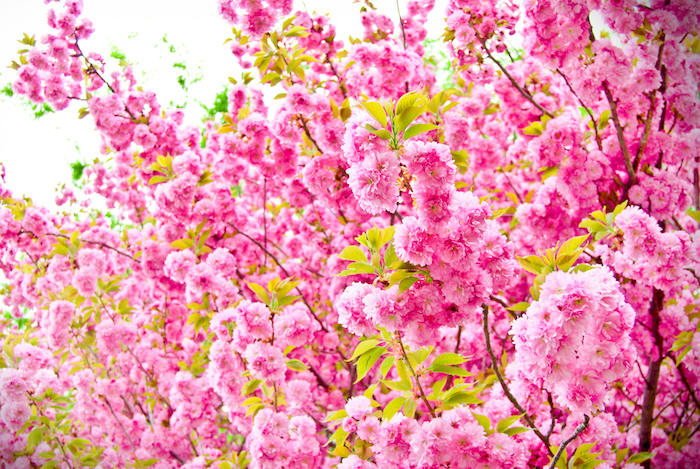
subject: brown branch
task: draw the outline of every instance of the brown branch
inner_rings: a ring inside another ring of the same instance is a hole
[[[170,449],[169,454],[181,464],[183,465],[186,463],[184,459],[179,456],[178,454],[171,450]]]
[[[75,39],[75,46],[78,51],[80,57],[82,57],[89,66],[88,70],[97,75],[113,94],[118,94],[114,89],[101,74],[98,69],[94,65],[82,51],[78,44],[78,38],[76,33],[74,33]],[[125,102],[122,102],[126,111],[130,116],[132,121],[136,121],[138,120],[135,116],[131,111]]]
[[[307,364],[307,365],[316,378],[319,385],[323,387],[326,391],[328,391],[330,387],[329,385],[323,378],[320,374],[311,364]]]
[[[127,253],[124,252],[105,243],[94,241],[92,241],[81,239],[77,241],[89,244],[101,246],[105,248],[109,249],[121,255],[129,258],[135,262],[140,263],[140,261],[135,258]],[[70,239],[70,236],[65,235],[61,233],[47,233],[48,236],[58,237],[66,239]]]
[[[256,240],[245,233],[239,230],[236,226],[229,222],[226,223],[234,229],[235,229],[237,233],[242,235],[258,246],[262,250],[264,251],[283,272],[289,279],[292,276],[289,273],[282,265],[273,254],[266,249],[263,245]],[[294,288],[300,296],[302,300],[314,318],[319,324],[324,332],[327,332],[328,330],[310,305],[302,291],[297,287]]]
[[[418,376],[415,372],[408,358],[401,340],[401,335],[398,331],[396,335],[397,336],[402,355],[411,374],[414,378],[420,392],[421,398],[427,407],[432,417],[436,419],[436,415],[434,410],[427,399],[421,384]]]
[[[531,94],[522,88],[508,72],[505,68],[491,53],[487,47],[485,41],[477,32],[470,19],[470,24],[474,29],[475,35],[481,44],[489,58],[494,62],[510,81],[514,88],[526,99],[530,102],[541,112],[552,119],[555,116],[534,100]]]
[[[548,390],[547,395],[547,397],[548,403],[550,407],[550,412],[551,424],[546,436],[547,436],[548,439],[552,434],[555,426],[555,421],[556,421],[554,412],[555,411],[554,406],[554,405],[551,393]]]
[[[618,116],[616,103],[609,88],[607,81],[603,81],[603,88],[610,107],[611,114],[615,127],[618,139],[620,145],[629,179],[625,189],[637,184],[637,177],[630,158],[630,154],[624,137],[624,131],[620,123],[619,116]],[[622,198],[626,198],[626,194],[625,196]]]
[[[659,331],[660,323],[660,312],[663,308],[664,292],[655,288],[653,292],[652,301],[650,309],[652,334],[657,350],[658,356],[656,360],[651,359],[648,371],[643,395],[642,410],[640,421],[639,448],[640,452],[649,452],[651,448],[652,438],[653,414],[660,372],[661,363],[664,357],[663,350],[663,339]],[[648,460],[642,464],[645,469],[651,469],[651,462]]]
[[[522,414],[528,425],[545,445],[550,455],[553,455],[548,438],[542,434],[524,408],[518,403],[517,399],[513,396],[498,367],[498,361],[492,349],[490,339],[490,334],[488,326],[488,315],[489,309],[488,305],[484,303],[482,306],[482,318],[485,341],[487,351],[492,362],[492,367],[500,384],[506,396],[516,409]]]
[[[131,438],[125,429],[115,413],[113,409],[106,396],[103,396],[104,401],[107,405],[111,413],[114,417],[125,436],[129,442],[134,452],[134,457],[136,457],[135,452],[136,454],[136,448]]]
[[[590,418],[588,415],[584,415],[584,421],[578,425],[574,432],[565,440],[564,440],[560,446],[549,467],[549,469],[555,469],[556,465],[567,445],[571,443],[576,437],[588,427]]]
[[[698,409],[700,409],[700,401],[694,391],[687,378],[683,369],[683,364],[679,362],[676,366],[681,378],[681,379],[689,394]],[[673,360],[676,364],[676,359],[673,354],[669,351],[669,355]]]
[[[301,114],[297,115],[297,120],[300,122],[303,129],[307,137],[313,144],[316,149],[319,153],[323,154],[323,152],[318,144],[311,134],[309,129],[307,125],[307,122]]]
[[[329,55],[330,54],[326,54],[326,58],[325,62],[329,64],[331,70],[336,77],[337,78],[340,90],[344,98],[347,99],[348,97],[347,90],[343,81],[334,66]]]
[[[636,171],[639,167],[646,146],[650,135],[651,128],[654,110],[656,102],[656,96],[657,90],[654,90],[649,97],[650,101],[650,106],[647,115],[643,132],[635,159],[634,164],[634,170]],[[662,93],[666,90],[666,84],[667,74],[661,72],[663,55],[665,44],[665,36],[662,30],[661,35],[661,44],[659,48],[657,59],[655,67],[662,75],[662,83],[658,91]]]
[[[564,73],[562,73],[560,69],[555,70],[564,80],[571,92],[576,97],[579,102],[591,119],[593,124],[593,128],[597,145],[599,150],[602,151],[602,142],[598,130],[597,121],[593,115],[591,110],[589,109],[575,91]]]

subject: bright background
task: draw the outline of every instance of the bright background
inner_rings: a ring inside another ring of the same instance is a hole
[[[115,2],[100,0],[84,0],[83,16],[92,20],[96,32],[81,46],[84,52],[97,52],[107,59],[107,73],[118,69],[118,60],[109,57],[114,48],[126,56],[126,60],[134,66],[136,76],[143,88],[155,91],[162,106],[188,104],[185,108],[186,122],[198,124],[206,113],[199,103],[212,107],[216,96],[228,82],[227,76],[240,77],[240,71],[224,40],[232,35],[230,28],[218,14],[216,0],[122,0]],[[70,163],[79,160],[88,162],[99,157],[99,138],[90,118],[78,119],[78,110],[83,103],[74,101],[65,111],[46,114],[36,120],[28,101],[16,95],[10,98],[2,94],[0,98],[0,159],[6,170],[5,181],[16,197],[24,195],[31,197],[36,205],[55,207],[56,188],[62,184],[72,185]],[[39,39],[50,30],[45,20],[48,8],[42,0],[0,0],[0,89],[15,80],[16,71],[5,67],[18,59],[17,51],[25,47],[17,41],[26,33]],[[294,7],[329,15],[339,38],[348,46],[348,35],[361,36],[360,5],[349,0],[295,0]],[[429,38],[437,38],[444,32],[444,14],[448,0],[438,0],[428,19]],[[372,0],[379,12],[392,18],[398,28],[397,3],[393,0]],[[187,92],[177,83],[180,75],[186,80]],[[406,14],[406,0],[400,0],[401,13]],[[177,63],[185,64],[186,71],[173,65]]]

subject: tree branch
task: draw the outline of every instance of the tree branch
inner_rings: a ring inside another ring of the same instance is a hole
[[[545,445],[550,455],[553,455],[550,445],[549,440],[546,436],[542,434],[526,411],[518,402],[509,389],[503,377],[500,372],[498,365],[498,361],[492,349],[490,339],[490,334],[488,326],[488,317],[489,307],[484,303],[482,306],[482,318],[485,341],[487,351],[492,362],[492,367],[500,384],[506,396],[516,409],[522,414],[528,425]]]
[[[602,151],[602,142],[598,130],[597,122],[591,111],[577,94],[573,88],[565,74],[560,71],[562,70],[558,69],[556,71],[564,80],[571,92],[576,97],[579,102],[591,119],[593,124],[593,128],[597,145],[599,150]]]
[[[640,425],[639,444],[640,452],[648,452],[651,448],[652,438],[653,414],[660,372],[660,367],[664,356],[663,351],[663,339],[659,331],[660,323],[659,313],[663,307],[664,292],[655,288],[653,292],[650,314],[652,319],[651,330],[658,354],[656,359],[651,358],[647,374],[643,396],[642,409],[640,420]],[[651,463],[649,459],[641,464],[647,469],[651,469]]]
[[[522,88],[509,73],[505,68],[490,52],[490,51],[486,45],[485,40],[477,33],[470,19],[470,24],[474,29],[475,35],[481,44],[489,58],[494,62],[510,81],[514,88],[527,100],[531,103],[541,112],[552,119],[555,116],[534,100],[531,94]]]
[[[571,443],[576,437],[588,427],[590,419],[588,415],[584,415],[584,420],[575,430],[560,446],[549,467],[549,469],[555,469],[556,465],[567,445]]]
[[[656,102],[656,96],[657,90],[654,90],[649,97],[650,101],[650,105],[645,122],[644,131],[642,135],[636,156],[634,162],[634,170],[636,171],[639,167],[646,146],[650,135],[651,128],[654,110]],[[662,61],[665,44],[665,36],[662,30],[661,34],[662,40],[658,53],[656,64],[656,69],[659,70],[662,76],[662,83],[658,91],[662,93],[665,91],[666,87],[667,74],[662,72]]]
[[[606,81],[603,81],[603,88],[610,107],[612,118],[616,129],[618,140],[620,145],[629,179],[625,189],[637,184],[637,177],[630,158],[630,154],[624,137],[624,132],[618,116],[616,103],[613,98],[612,94]]]
[[[418,376],[415,372],[408,358],[403,345],[400,332],[397,332],[396,336],[397,336],[403,358],[405,361],[408,368],[415,380],[417,386],[418,386],[421,397],[423,401],[427,407],[432,417],[436,419],[436,415],[434,410],[427,399],[421,384]]]

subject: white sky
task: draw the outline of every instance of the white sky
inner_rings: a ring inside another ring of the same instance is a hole
[[[100,0],[84,0],[84,16],[92,20],[96,32],[80,45],[84,52],[96,52],[108,59],[113,46],[122,51],[133,66],[141,85],[156,92],[162,106],[170,103],[181,104],[187,99],[186,120],[197,124],[204,114],[197,101],[212,106],[216,95],[228,81],[229,76],[240,77],[234,58],[223,41],[231,35],[230,27],[217,15],[217,0],[122,0],[115,2]],[[0,160],[6,168],[6,185],[18,196],[26,195],[32,198],[35,204],[54,208],[55,189],[60,183],[71,184],[71,171],[69,163],[79,159],[89,161],[99,156],[99,140],[90,117],[78,121],[77,115],[82,103],[74,102],[64,111],[48,114],[37,120],[18,97],[8,98],[0,95]],[[25,33],[38,39],[50,30],[45,21],[48,8],[41,0],[0,0],[0,89],[15,79],[15,71],[4,67],[19,59],[17,51],[25,47],[16,41]],[[348,0],[295,0],[295,10],[306,7],[310,12],[329,13],[340,39],[348,46],[348,35],[361,36],[360,5]],[[428,22],[429,37],[436,38],[444,31],[444,16],[447,0],[438,0]],[[188,98],[176,82],[182,70],[172,67],[175,62],[185,62],[193,79],[201,67],[202,80],[190,86]],[[395,0],[372,0],[379,11],[397,20]],[[172,54],[162,40],[165,34],[177,51]],[[109,59],[107,72],[118,69],[117,60]],[[406,12],[406,0],[400,0],[402,14]]]

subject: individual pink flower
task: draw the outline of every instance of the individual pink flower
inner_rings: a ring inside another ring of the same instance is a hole
[[[255,342],[248,346],[243,354],[244,357],[248,363],[248,368],[253,376],[258,379],[267,380],[278,381],[283,379],[287,368],[282,350],[273,345],[261,342]]]
[[[345,407],[348,416],[356,420],[360,420],[371,413],[373,410],[371,402],[367,397],[363,396],[356,396],[349,399]]]

